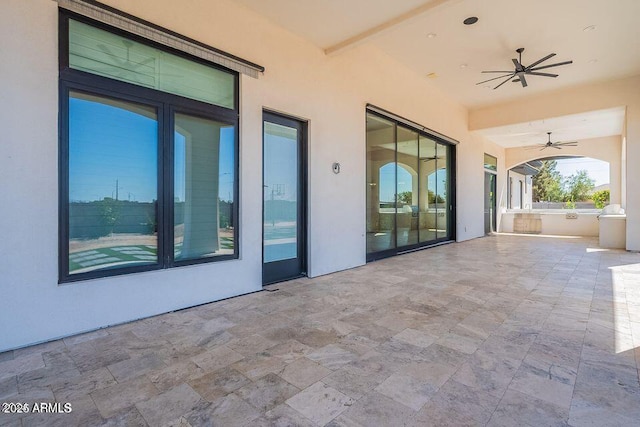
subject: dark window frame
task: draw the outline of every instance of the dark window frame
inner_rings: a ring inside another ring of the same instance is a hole
[[[60,8],[59,15],[59,157],[58,161],[59,179],[59,222],[58,239],[59,259],[58,266],[59,284],[184,266],[239,259],[239,190],[240,186],[239,165],[239,74],[233,71],[114,28]],[[109,268],[81,273],[70,274],[69,269],[69,96],[70,90],[145,105],[156,109],[158,125],[157,214],[157,238],[158,262],[151,264]],[[184,260],[175,260],[173,250],[174,214],[173,209],[174,117],[177,112],[227,124],[234,127],[234,181],[232,218],[234,226],[234,253],[230,254]],[[234,76],[234,109],[227,108],[144,87],[73,69],[68,66],[69,19],[73,19],[151,46],[224,71]]]
[[[435,133],[431,133],[428,129],[424,127],[420,128],[409,124],[409,120],[401,121],[393,117],[393,115],[386,115],[380,112],[365,108],[365,128],[367,115],[372,115],[388,121],[394,123],[394,135],[396,147],[394,156],[397,174],[397,132],[398,126],[406,128],[418,133],[419,136],[423,136],[435,141],[436,144],[447,148],[446,165],[448,173],[448,185],[449,199],[448,208],[446,213],[449,235],[426,242],[420,242],[397,248],[397,214],[394,219],[396,238],[395,247],[374,252],[366,252],[366,262],[372,262],[377,260],[386,258],[432,247],[456,241],[457,235],[457,226],[456,222],[457,214],[457,145],[450,142]],[[396,176],[396,186],[397,184],[397,175]]]
[[[262,165],[263,169],[262,174],[262,184],[264,189],[264,173],[265,169],[264,146],[265,124],[267,122],[278,124],[287,127],[293,127],[297,129],[300,137],[298,159],[297,158],[298,172],[298,182],[299,186],[297,194],[298,201],[302,215],[298,218],[297,231],[298,243],[297,252],[297,256],[299,263],[300,274],[279,280],[271,281],[269,280],[265,281],[264,272],[264,219],[265,215],[264,200],[264,192],[262,198],[261,217],[262,219],[261,242],[261,256],[263,280],[263,286],[284,281],[306,276],[308,272],[308,249],[307,245],[309,240],[308,219],[309,214],[308,209],[309,192],[308,173],[308,121],[289,115],[267,109],[263,109],[262,118],[262,148],[263,152]],[[294,122],[296,126],[291,126]]]

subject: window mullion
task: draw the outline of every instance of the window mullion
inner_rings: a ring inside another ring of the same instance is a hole
[[[172,266],[173,262],[173,220],[174,216],[173,207],[173,132],[174,134],[173,108],[168,104],[164,102],[162,116],[162,140],[160,145],[162,150],[161,164],[162,176],[160,179],[163,197],[162,209],[163,213],[163,219],[158,228],[158,233],[163,232],[162,245],[162,264],[164,268],[168,268]]]

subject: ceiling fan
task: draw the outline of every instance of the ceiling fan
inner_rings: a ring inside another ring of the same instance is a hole
[[[561,149],[564,147],[577,146],[579,141],[555,142],[551,142],[550,137],[552,132],[547,132],[548,136],[548,141],[543,144],[539,144],[535,146],[527,147],[526,150],[535,149],[542,147],[539,151],[552,147],[552,148]]]
[[[494,90],[498,88],[508,81],[512,79],[512,82],[520,82],[524,88],[528,86],[525,75],[551,77],[555,78],[559,74],[544,73],[538,71],[540,70],[558,66],[572,64],[571,60],[553,64],[541,66],[537,66],[557,54],[552,53],[525,67],[522,62],[522,52],[526,49],[522,48],[519,48],[515,51],[519,54],[519,59],[512,58],[512,60],[515,66],[515,71],[482,71],[482,73],[507,73],[507,74],[480,82],[475,85],[478,85],[492,81],[505,78],[505,80],[495,87]]]
[[[122,42],[126,49],[126,59],[121,59],[121,55],[113,52],[110,48],[103,44],[98,44],[97,46],[99,50],[106,54],[113,63],[114,64],[108,64],[115,66],[108,69],[110,73],[114,72],[119,77],[124,77],[126,76],[138,83],[140,83],[138,75],[144,73],[142,67],[157,60],[155,57],[149,57],[139,62],[133,61],[130,56],[130,49],[134,46],[134,42],[124,39]],[[151,64],[155,67],[155,64]]]

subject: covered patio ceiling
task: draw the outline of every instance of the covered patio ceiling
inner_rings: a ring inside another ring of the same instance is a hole
[[[632,0],[603,1],[566,0],[561,2],[550,0],[531,2],[508,0],[409,0],[401,2],[390,2],[382,0],[325,1],[297,0],[234,0],[257,12],[292,32],[297,34],[324,50],[327,55],[349,55],[349,50],[364,43],[382,50],[470,109],[515,100],[525,103],[528,96],[550,92],[570,87],[640,74],[640,28],[635,21],[640,14],[640,2]],[[621,109],[600,111],[564,117],[553,117],[537,122],[520,123],[500,128],[486,129],[481,132],[485,137],[506,148],[534,145],[546,141],[546,132],[552,131],[555,140],[580,140],[621,134],[625,111]],[[523,64],[529,64],[551,53],[558,54],[541,65],[571,60],[573,64],[545,70],[559,74],[558,78],[528,77],[528,87],[522,87],[520,83],[507,83],[495,91],[492,84],[475,84],[497,74],[481,74],[482,70],[512,70],[512,58],[518,57],[514,50],[524,46]],[[478,16],[478,23],[471,25],[463,25],[463,19]]]

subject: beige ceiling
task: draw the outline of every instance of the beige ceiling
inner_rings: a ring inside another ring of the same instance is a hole
[[[640,0],[340,0],[235,0],[324,49],[328,55],[349,55],[349,50],[361,42],[374,45],[411,69],[467,107],[472,108],[518,99],[524,100],[527,96],[592,82],[602,81],[640,74]],[[546,138],[546,131],[552,131],[560,139],[584,139],[610,135],[622,126],[624,112],[619,110],[576,116],[569,116],[539,123],[525,123],[481,132],[497,143],[506,147],[532,145]],[[551,53],[558,54],[540,66],[571,59],[573,64],[542,70],[560,75],[556,78],[527,76],[528,88],[510,81],[494,91],[495,84],[475,84],[500,74],[481,74],[481,70],[512,70],[518,47],[525,47],[522,60],[525,66]],[[480,18],[476,25],[466,26],[461,22],[470,15]],[[590,31],[583,30],[591,25],[596,27]],[[430,73],[436,73],[436,78],[426,77]]]
[[[510,148],[525,146],[531,146],[546,143],[548,139],[547,132],[552,132],[551,142],[576,141],[583,141],[588,139],[618,135],[622,135],[625,111],[623,107],[563,116],[493,128],[485,129],[478,132],[503,147]]]

